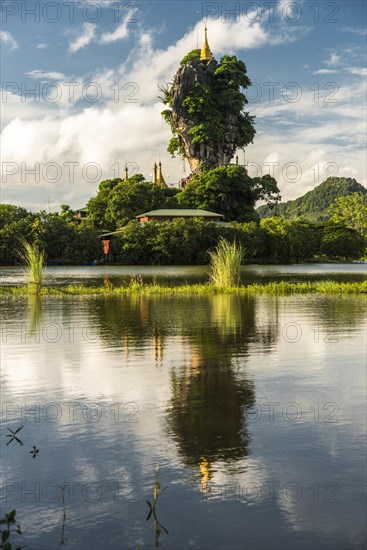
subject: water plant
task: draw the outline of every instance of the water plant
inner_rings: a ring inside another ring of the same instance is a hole
[[[65,493],[66,485],[64,484],[59,486],[61,491],[61,495],[62,507],[63,510],[61,534],[60,544],[65,544],[66,540],[65,535],[66,512],[65,497]]]
[[[36,243],[30,244],[24,239],[19,239],[21,245],[21,249],[19,252],[19,256],[25,268],[28,279],[28,288],[30,293],[38,294],[41,288],[44,277],[45,267],[45,253]]]
[[[15,440],[16,441],[22,446],[23,446],[23,444],[22,440],[18,438],[16,434],[17,434],[22,430],[24,426],[22,425],[21,425],[14,431],[9,428],[6,429],[11,433],[6,436],[10,438],[7,444],[8,445],[13,441]]]
[[[156,508],[159,496],[167,489],[167,486],[162,489],[159,480],[159,466],[157,463],[156,470],[155,483],[153,493],[153,500],[152,504],[149,500],[146,500],[150,510],[147,516],[146,521],[148,521],[152,515],[154,520],[155,538],[155,546],[157,550],[160,546],[160,537],[162,533],[168,534],[168,530],[160,523],[157,516],[157,512]]]
[[[5,550],[12,550],[12,545],[9,541],[11,533],[21,534],[21,530],[20,526],[16,522],[16,510],[12,510],[10,513],[6,514],[0,521],[0,525],[6,525],[5,529],[1,529],[1,536],[0,549]],[[15,550],[21,550],[21,546],[17,546]]]
[[[244,248],[235,241],[231,243],[222,238],[221,238],[215,250],[210,252],[210,269],[209,274],[211,283],[218,287],[232,287],[240,285],[240,269],[244,259]]]
[[[191,296],[232,295],[247,296],[266,295],[278,295],[307,294],[340,295],[357,294],[363,296],[367,295],[367,281],[353,282],[340,282],[329,280],[298,282],[291,282],[285,281],[233,286],[218,286],[214,284],[182,284],[175,285],[135,283],[128,285],[114,286],[107,289],[103,286],[89,286],[76,284],[54,287],[48,286],[40,289],[40,297],[47,296],[68,296],[72,297],[85,296],[95,297],[100,296],[114,296],[133,295],[152,296],[156,295],[167,296]],[[29,296],[29,286],[9,286],[0,286],[0,296]]]

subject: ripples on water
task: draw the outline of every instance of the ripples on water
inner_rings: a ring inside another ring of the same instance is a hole
[[[22,446],[3,437],[2,458],[3,512],[16,508],[24,535],[18,538],[31,550],[59,548],[62,524],[61,484],[69,485],[65,490],[67,547],[76,549],[155,548],[153,520],[145,521],[154,486],[155,466],[159,463],[161,484],[168,487],[158,500],[158,519],[170,533],[159,536],[163,548],[178,550],[188,548],[213,549],[361,549],[365,544],[364,488],[365,478],[365,300],[358,297],[295,296],[250,298],[221,295],[206,297],[43,298],[2,298],[2,378],[3,434],[21,425]],[[34,460],[29,452],[34,444],[41,450]]]

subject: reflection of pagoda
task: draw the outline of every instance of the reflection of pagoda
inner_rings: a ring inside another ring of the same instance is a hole
[[[161,334],[159,334],[159,329],[155,326],[154,332],[153,343],[154,355],[155,365],[162,362],[163,358],[163,348],[164,350],[163,338]]]
[[[212,475],[210,471],[210,464],[205,457],[202,457],[199,463],[199,466],[202,477],[201,482],[201,492],[204,493],[210,493],[209,481],[211,480]]]

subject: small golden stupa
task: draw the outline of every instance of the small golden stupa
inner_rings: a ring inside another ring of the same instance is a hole
[[[200,60],[208,63],[213,56],[211,51],[209,45],[207,37],[207,28],[205,24],[205,36],[203,45],[201,49]]]

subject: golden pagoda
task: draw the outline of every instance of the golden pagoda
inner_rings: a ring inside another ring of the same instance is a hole
[[[207,37],[207,28],[205,24],[205,36],[203,45],[201,49],[200,60],[208,63],[213,56],[211,51],[209,45]]]
[[[153,168],[153,184],[157,184],[158,182],[157,172],[158,170],[157,164],[155,161]]]
[[[157,182],[156,182],[159,186],[164,187],[166,187],[167,186],[162,172],[162,164],[163,163],[159,162],[159,166]]]

